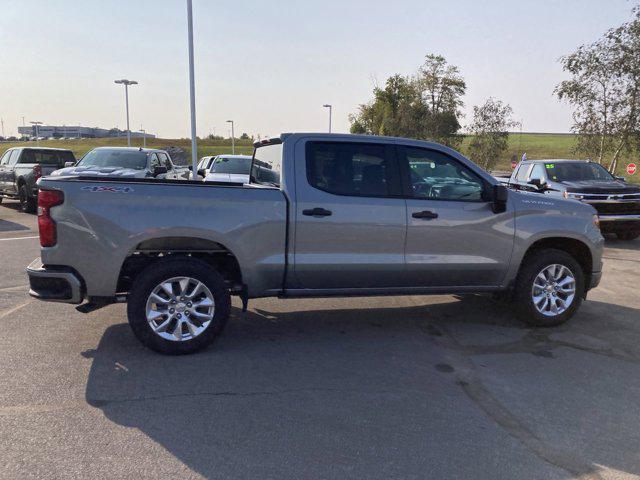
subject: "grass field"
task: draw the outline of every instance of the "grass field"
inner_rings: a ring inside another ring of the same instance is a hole
[[[536,159],[581,158],[575,154],[576,137],[572,134],[514,133],[509,136],[509,148],[501,157],[495,169],[506,171],[510,170],[510,159],[513,154],[519,159],[525,151],[529,159]],[[72,150],[78,159],[91,149],[101,146],[126,146],[126,138],[68,140],[64,141],[56,140],[46,140],[39,142],[42,147],[66,148]],[[198,140],[198,158],[208,155],[213,155],[231,152],[231,145],[229,140]],[[190,156],[191,144],[189,139],[157,139],[147,139],[147,146],[157,148],[178,147],[183,148]],[[252,150],[251,141],[236,141],[236,154],[250,154]],[[35,142],[16,142],[14,143],[0,143],[0,155],[8,148],[16,146],[35,146]],[[617,174],[626,176],[625,167],[631,161],[640,164],[640,158],[624,158],[620,163]],[[468,153],[468,146],[472,137],[465,137],[461,147],[463,153]],[[640,172],[632,176],[628,176],[628,180],[640,184]],[[132,139],[132,146],[142,146],[142,139]]]

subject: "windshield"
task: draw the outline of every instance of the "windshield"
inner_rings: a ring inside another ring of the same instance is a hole
[[[210,172],[215,173],[243,174],[248,175],[251,167],[251,157],[216,157],[211,165]]]
[[[548,176],[551,180],[560,182],[565,181],[588,181],[593,180],[608,181],[613,180],[613,176],[601,165],[593,163],[583,163],[573,162],[559,163],[544,163]]]
[[[138,151],[116,150],[93,150],[86,154],[78,164],[78,166],[89,167],[115,167],[142,170],[146,168],[147,160],[147,156],[146,152]]]

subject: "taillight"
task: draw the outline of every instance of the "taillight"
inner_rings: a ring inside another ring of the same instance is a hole
[[[33,168],[33,171],[34,175],[36,181],[37,180],[42,177],[42,168],[40,164],[36,164]]]
[[[64,200],[63,192],[55,190],[40,190],[38,193],[38,222],[40,241],[41,247],[51,247],[55,245],[57,240],[57,231],[56,224],[50,216],[50,209],[55,206],[62,204]]]

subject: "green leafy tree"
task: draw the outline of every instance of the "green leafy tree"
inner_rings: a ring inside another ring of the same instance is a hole
[[[469,146],[469,154],[471,159],[486,170],[492,169],[498,161],[500,157],[508,148],[508,130],[518,125],[512,118],[513,111],[511,107],[499,100],[489,97],[482,106],[473,106],[473,119],[469,129],[472,139]]]
[[[577,151],[601,163],[608,161],[610,171],[615,172],[621,154],[640,147],[640,7],[635,7],[632,20],[616,28],[610,30],[599,40],[589,45],[580,46],[577,50],[561,59],[564,70],[571,74],[571,79],[562,82],[556,87],[555,92],[559,99],[567,102],[574,107],[573,120],[573,130],[579,135],[578,140]]]
[[[373,93],[374,99],[370,102],[360,106],[358,112],[350,117],[352,133],[398,136],[432,140],[451,146],[457,146],[461,139],[459,135],[462,100],[466,86],[456,66],[448,65],[444,57],[437,55],[426,55],[424,63],[414,76],[394,75],[386,80],[384,88],[375,87]]]

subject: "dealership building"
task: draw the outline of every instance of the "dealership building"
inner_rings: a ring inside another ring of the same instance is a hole
[[[37,136],[44,138],[101,138],[126,137],[126,130],[114,129],[106,129],[94,127],[70,126],[38,125],[37,132]],[[36,137],[36,125],[29,126],[18,126],[18,133],[23,136]],[[131,131],[131,136],[141,138],[146,135],[147,138],[156,138],[153,134]]]

